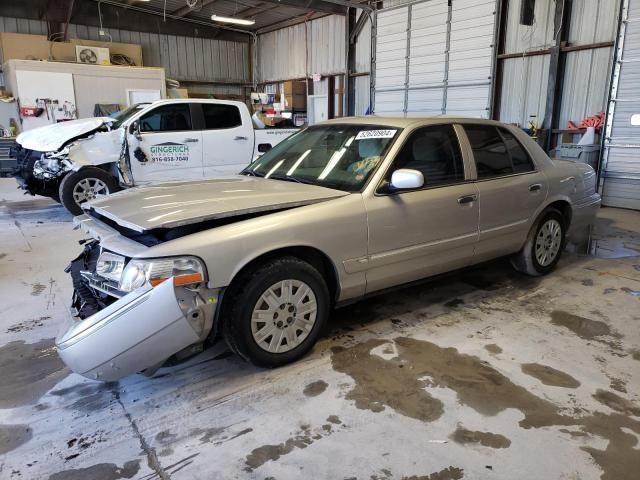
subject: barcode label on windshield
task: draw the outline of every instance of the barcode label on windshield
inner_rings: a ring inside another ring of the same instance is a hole
[[[355,140],[369,139],[388,138],[393,138],[397,130],[369,130],[365,131],[360,131],[356,136]]]

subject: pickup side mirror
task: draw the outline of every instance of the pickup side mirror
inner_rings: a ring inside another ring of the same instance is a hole
[[[141,140],[140,129],[140,125],[138,121],[134,121],[130,126],[129,129],[129,133],[133,135],[137,140]]]
[[[262,144],[258,144],[258,152],[263,153],[267,152],[272,149],[272,145],[269,143],[260,143]]]
[[[424,186],[424,177],[421,171],[411,169],[399,169],[394,171],[391,178],[390,187],[394,190],[411,190],[420,188]]]

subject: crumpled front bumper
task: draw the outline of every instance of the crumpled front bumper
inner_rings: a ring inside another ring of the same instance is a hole
[[[193,294],[174,287],[173,280],[169,279],[154,288],[147,285],[121,298],[97,313],[81,321],[75,321],[69,329],[55,340],[60,357],[71,370],[86,377],[103,381],[113,381],[128,375],[158,366],[174,354],[205,339],[210,330],[217,300],[217,292],[208,291],[207,298],[193,304],[193,298],[178,298],[180,292]],[[184,308],[185,303],[193,306]]]

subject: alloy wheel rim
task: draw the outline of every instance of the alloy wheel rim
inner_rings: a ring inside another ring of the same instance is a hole
[[[273,284],[265,290],[256,303],[252,312],[251,321],[251,330],[254,341],[262,349],[270,353],[285,353],[299,346],[310,334],[315,324],[317,316],[317,301],[313,290],[305,283],[299,280],[287,279]]]
[[[96,178],[85,178],[76,183],[72,192],[74,200],[78,205],[87,201],[96,199],[96,198],[110,194],[109,189],[105,182]]]
[[[535,244],[535,253],[536,259],[541,266],[544,267],[548,266],[557,258],[562,242],[562,228],[559,222],[553,218],[544,222],[538,232]]]

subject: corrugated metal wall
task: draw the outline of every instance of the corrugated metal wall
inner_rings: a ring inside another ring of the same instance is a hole
[[[628,8],[622,13],[628,17],[621,33],[621,53],[617,59],[605,139],[605,149],[603,158],[602,187],[601,191],[604,205],[636,209],[640,210],[640,117],[632,122],[632,117],[640,115],[640,0],[628,0]]]
[[[249,60],[249,43],[243,43],[210,39],[137,32],[115,29],[106,29],[114,42],[133,43],[142,45],[144,66],[164,67],[167,78],[188,81],[250,83]],[[43,35],[46,34],[46,23],[41,21],[4,17],[0,17],[0,31]],[[101,40],[97,27],[69,24],[69,38]]]
[[[577,121],[604,110],[607,97],[612,55],[612,48],[603,48],[595,50],[567,52],[563,97],[559,121],[560,127],[564,127],[569,120]],[[500,120],[525,126],[531,118],[541,125],[544,115],[549,63],[549,55],[504,59],[500,112]],[[537,0],[535,6],[535,20],[532,26],[519,25],[520,2],[509,2],[505,43],[505,53],[521,53],[550,48],[554,42],[553,20],[555,0]],[[582,45],[613,40],[616,32],[619,0],[581,0],[572,2],[571,22],[569,41],[570,45]]]
[[[258,39],[258,70],[257,75],[260,82],[266,82],[279,81],[298,78],[304,78],[306,74],[319,73],[325,75],[344,73],[345,67],[345,18],[341,16],[328,16],[316,20],[260,35]],[[305,64],[308,55],[308,73]]]

